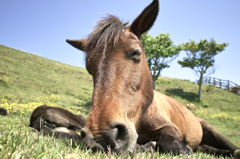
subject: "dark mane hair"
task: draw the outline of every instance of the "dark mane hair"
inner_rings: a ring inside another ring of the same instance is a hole
[[[125,28],[126,23],[123,24],[119,19],[119,18],[110,14],[109,13],[106,17],[101,20],[97,22],[97,24],[93,30],[88,36],[86,43],[84,44],[85,52],[89,52],[95,49],[101,52],[104,52],[107,46],[110,45],[114,46],[118,41],[118,40],[122,34],[122,33]]]

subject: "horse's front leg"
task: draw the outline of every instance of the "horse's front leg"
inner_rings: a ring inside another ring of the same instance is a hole
[[[56,124],[49,121],[44,121],[43,123],[42,130],[45,135],[49,135],[50,136],[54,135],[55,137],[60,138],[72,139],[76,141],[81,141],[81,137],[76,131],[69,129],[65,127],[56,127]]]
[[[159,153],[167,153],[169,152],[175,154],[173,155],[186,154],[192,153],[192,149],[186,145],[183,138],[180,133],[178,129],[177,129],[172,125],[167,125],[160,129],[160,135],[158,139],[157,138],[156,148],[155,146],[156,151],[159,151]]]

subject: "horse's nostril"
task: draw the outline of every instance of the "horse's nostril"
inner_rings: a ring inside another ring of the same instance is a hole
[[[129,140],[129,136],[127,128],[124,124],[120,123],[114,123],[116,124],[111,124],[108,128],[101,132],[97,134],[93,134],[93,132],[88,132],[90,131],[84,128],[81,131],[81,137],[88,148],[90,148],[93,150],[97,149],[95,150],[109,151],[109,148],[114,152],[118,153],[122,151],[122,150],[126,150],[128,145]]]
[[[116,150],[118,152],[123,149],[127,148],[127,147],[129,140],[129,136],[127,128],[124,124],[120,123],[116,124],[115,124],[111,126],[110,127],[109,136],[107,133],[108,138],[107,139],[108,144],[110,144],[112,148]]]
[[[119,141],[124,141],[128,140],[129,136],[128,137],[128,132],[126,126],[122,124],[117,124],[115,127],[116,130],[117,128],[116,140]]]
[[[115,148],[117,143],[116,143],[118,135],[118,129],[116,128],[112,128],[114,129],[109,129],[106,133],[106,140],[107,144],[111,146],[111,148]]]

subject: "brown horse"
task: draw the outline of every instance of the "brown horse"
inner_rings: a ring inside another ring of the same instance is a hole
[[[30,118],[30,124],[29,126],[33,128],[33,129],[43,133],[45,135],[53,136],[53,133],[55,137],[59,137],[63,139],[74,139],[74,141],[82,141],[82,140],[81,136],[75,131],[79,131],[85,126],[86,120],[82,115],[75,115],[70,112],[67,110],[61,108],[48,106],[47,105],[43,105],[38,107],[32,112],[32,114]],[[136,145],[135,150],[142,151],[142,152],[149,151],[149,152],[153,150],[156,144],[153,142],[149,142],[143,145]]]
[[[5,116],[8,114],[6,109],[2,108],[0,108],[0,115]]]
[[[136,144],[144,144],[150,141],[156,141],[156,145],[155,149],[161,152],[171,152],[176,155],[179,154],[187,154],[192,150],[206,151],[212,153],[217,153],[221,155],[229,155],[234,153],[239,148],[231,143],[227,138],[218,132],[209,124],[205,120],[195,117],[187,108],[177,101],[163,94],[153,91],[151,75],[140,39],[142,34],[150,29],[156,19],[159,9],[159,4],[158,0],[154,0],[151,4],[143,10],[141,14],[135,19],[131,25],[127,26],[120,21],[117,17],[111,15],[99,21],[94,29],[87,38],[79,40],[67,40],[68,43],[86,53],[86,68],[93,78],[94,84],[94,88],[91,108],[84,128],[82,129],[81,134],[87,146],[106,151],[110,147],[112,151],[119,153],[121,151],[131,151],[135,148]]]
[[[81,136],[75,131],[79,131],[85,126],[86,120],[82,115],[75,115],[70,112],[67,110],[61,108],[48,106],[47,105],[43,105],[38,107],[32,112],[32,114],[30,118],[30,125],[28,125],[39,132],[43,132],[44,135],[48,135],[51,136],[54,134],[55,137],[59,137],[69,139],[73,139],[76,141],[82,141],[82,140]],[[149,152],[153,150],[155,146],[155,142],[149,142],[143,145],[136,145],[135,150],[142,151],[142,152],[149,151]]]
[[[68,138],[72,138],[77,140],[81,140],[80,135],[76,134],[77,129],[79,131],[85,126],[86,120],[83,116],[79,115],[75,115],[72,113],[64,109],[56,107],[52,107],[45,105],[44,105],[37,107],[32,113],[32,114],[30,118],[30,124],[29,126],[40,132],[41,131],[46,135],[50,135],[55,134],[55,136],[59,136]]]

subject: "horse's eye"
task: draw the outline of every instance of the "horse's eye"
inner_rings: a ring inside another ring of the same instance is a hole
[[[138,59],[141,55],[141,52],[138,50],[134,50],[136,51],[131,52],[131,57],[134,58]]]

